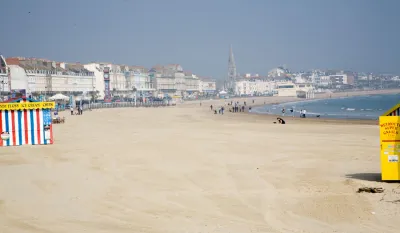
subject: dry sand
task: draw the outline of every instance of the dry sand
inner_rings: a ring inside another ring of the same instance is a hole
[[[293,125],[289,119],[287,125],[274,125],[268,117],[246,114],[213,115],[209,110],[209,103],[217,104],[224,101],[204,101],[202,108],[195,101],[171,108],[122,109],[107,109],[85,112],[83,116],[67,116],[67,124],[54,126],[56,144],[49,146],[0,148],[0,233],[47,232],[51,233],[154,232],[160,233],[207,232],[322,232],[398,232],[400,227],[400,204],[394,202],[400,198],[400,184],[379,182],[380,173],[379,150],[379,134],[377,125],[345,124],[341,121],[312,124],[308,121],[297,120]],[[356,190],[363,185],[386,188],[385,194],[357,194]],[[269,97],[268,101],[286,101],[281,98]]]

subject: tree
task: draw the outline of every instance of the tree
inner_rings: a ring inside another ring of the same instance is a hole
[[[93,91],[91,92],[92,102],[95,102],[99,97],[99,93],[101,93],[97,90],[95,91]]]

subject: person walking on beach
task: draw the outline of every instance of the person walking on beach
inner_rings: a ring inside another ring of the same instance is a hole
[[[252,107],[250,105],[249,110],[250,114],[251,113]]]
[[[213,105],[210,105],[211,112],[213,109]]]
[[[71,115],[74,115],[74,110],[72,106],[70,106]]]
[[[302,118],[306,118],[306,110],[304,109],[303,108],[300,112],[300,117]]]
[[[282,116],[285,116],[285,108],[283,106],[282,111]]]
[[[291,107],[289,111],[293,114],[292,115],[294,118],[294,109],[292,108]]]

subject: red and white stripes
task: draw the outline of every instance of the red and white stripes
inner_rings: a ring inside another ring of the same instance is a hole
[[[52,126],[50,123],[50,130],[45,133],[44,121],[43,113],[43,109],[37,109],[35,110],[10,110],[0,111],[0,132],[8,132],[10,136],[9,140],[0,140],[0,146],[15,146],[24,145],[53,144]],[[46,140],[45,134],[49,134]]]

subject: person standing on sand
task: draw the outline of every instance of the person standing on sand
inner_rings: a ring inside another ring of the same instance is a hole
[[[210,105],[211,112],[213,109],[213,105]]]
[[[74,115],[73,111],[74,113],[74,110],[72,106],[70,106],[70,107],[71,115]]]

